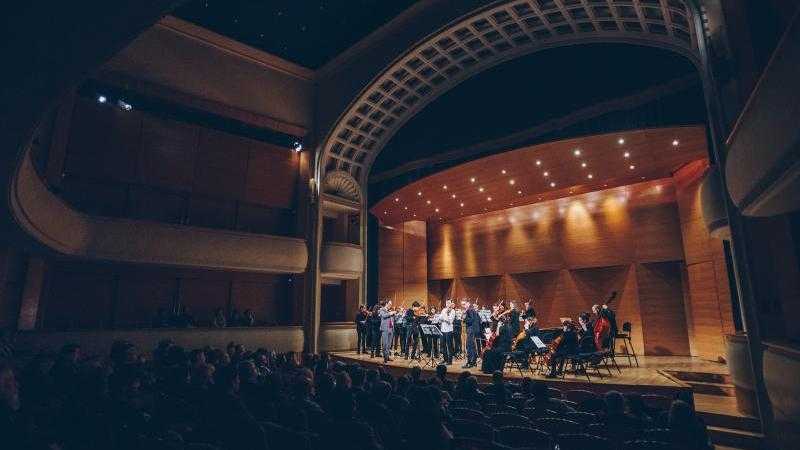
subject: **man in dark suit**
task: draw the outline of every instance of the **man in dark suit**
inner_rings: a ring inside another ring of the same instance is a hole
[[[359,305],[359,311],[355,318],[355,322],[357,334],[357,354],[367,353],[367,327],[368,311],[364,305]]]
[[[563,371],[566,359],[576,354],[578,350],[578,339],[574,323],[571,321],[564,321],[562,324],[562,334],[560,343],[557,348],[552,354],[550,358],[550,371],[546,378],[554,378]]]
[[[477,366],[477,340],[481,333],[481,320],[475,305],[467,301],[462,302],[464,312],[464,321],[467,333],[467,340],[466,345],[467,349],[467,362],[462,368],[469,368]]]

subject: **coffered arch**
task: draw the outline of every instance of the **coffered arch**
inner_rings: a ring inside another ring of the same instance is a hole
[[[402,126],[429,103],[461,82],[489,68],[509,60],[544,49],[590,43],[627,43],[661,48],[677,52],[699,66],[699,49],[694,10],[683,0],[515,0],[502,2],[464,17],[430,35],[392,63],[366,86],[343,113],[324,141],[320,160],[322,172],[346,171],[363,184],[376,157],[391,138]]]

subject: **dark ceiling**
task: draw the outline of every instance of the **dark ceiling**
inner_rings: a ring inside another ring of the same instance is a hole
[[[416,0],[330,0],[326,1],[296,0],[193,0],[176,10],[173,15],[267,52],[312,69],[317,69],[418,1]]]
[[[593,44],[558,48],[539,52],[497,66],[467,80],[433,102],[401,128],[377,157],[370,173],[375,174],[397,167],[401,164],[510,134],[539,124],[549,119],[562,117],[578,109],[636,93],[656,85],[697,72],[689,61],[674,53],[653,48],[621,44]],[[704,103],[699,87],[670,101],[648,106],[647,117],[639,119],[640,110],[627,111],[610,122],[581,131],[599,133],[624,129],[704,122]]]

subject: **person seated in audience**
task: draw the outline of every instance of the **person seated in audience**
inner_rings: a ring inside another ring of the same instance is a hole
[[[223,308],[219,307],[214,310],[214,316],[212,322],[212,327],[217,328],[224,328],[228,325],[227,320],[225,316]]]
[[[654,426],[653,418],[648,414],[648,410],[641,395],[637,393],[631,393],[625,395],[627,413],[641,422],[644,428],[650,428]]]
[[[452,393],[453,389],[453,382],[447,379],[447,365],[443,364],[439,364],[436,368],[436,378],[440,381],[442,389],[448,392]]]
[[[477,378],[471,375],[469,375],[459,382],[456,391],[456,399],[481,403],[485,397],[485,394],[480,390]]]
[[[636,432],[644,429],[645,424],[642,420],[626,411],[626,402],[624,397],[620,392],[611,390],[605,393],[603,398],[605,407],[602,417],[603,422],[610,431],[620,433],[626,433],[628,429]]]
[[[534,380],[529,385],[529,389],[528,396],[533,398],[534,400],[530,406],[540,411],[551,410],[560,413],[574,412],[575,410],[567,405],[560,399],[552,398],[548,386],[543,382],[539,380]]]
[[[511,393],[504,380],[502,371],[497,370],[492,373],[492,380],[491,384],[487,389],[486,393],[493,396],[498,404],[504,404],[511,398]]]
[[[195,322],[193,316],[191,315],[187,306],[185,304],[179,308],[178,313],[173,316],[172,322],[172,326],[179,328],[190,328],[195,326]]]
[[[687,403],[681,400],[674,400],[671,405],[668,415],[668,424],[671,431],[670,435],[673,439],[672,444],[680,448],[690,450],[708,450],[712,448],[710,444],[705,425],[700,417],[695,414],[693,408]]]

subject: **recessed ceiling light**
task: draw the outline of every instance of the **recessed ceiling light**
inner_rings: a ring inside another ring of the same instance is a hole
[[[487,201],[492,201],[492,197],[490,195],[488,198],[487,196]]]
[[[418,191],[417,195],[420,196],[422,196],[422,192],[420,191]]]
[[[464,207],[464,203],[462,201],[460,204],[460,207]]]
[[[416,215],[414,212],[413,217],[416,217]]]
[[[408,207],[406,206],[405,205],[404,210],[408,210]]]
[[[591,173],[587,175],[588,180],[589,179],[592,179],[593,177],[593,173],[592,175]]]
[[[502,169],[501,172],[502,174],[506,174],[508,172],[504,169]]]
[[[582,162],[581,165],[582,169],[583,168],[587,167],[587,163],[586,162]]]
[[[400,199],[397,197],[394,199],[395,202],[399,202]]]
[[[645,176],[642,176],[641,179],[644,180],[645,178]]]
[[[444,191],[445,190],[449,189],[448,188],[446,184],[444,185],[443,186]]]
[[[456,194],[452,194],[451,196],[454,200],[456,198]]]
[[[674,146],[678,146],[679,145],[679,141],[676,139],[672,141],[672,145]]]
[[[435,211],[436,212],[438,213],[439,212],[439,208],[436,208]]]
[[[540,160],[536,160],[535,164],[538,166],[541,166],[541,162]]]
[[[556,183],[555,182],[551,182],[550,185],[551,187],[555,187],[556,185]]]
[[[549,175],[549,173],[550,172],[547,171],[543,172],[543,176],[546,177],[550,176]]]
[[[479,187],[479,192],[484,192],[484,188],[483,187]]]
[[[628,151],[624,152],[623,156],[626,158],[629,158],[630,156],[630,152],[626,152]]]
[[[625,139],[621,137],[618,139],[618,143],[620,144],[624,144],[625,143]]]
[[[470,180],[471,183],[474,183],[476,181],[475,177],[471,177]]]
[[[519,190],[516,192],[521,195],[523,193],[521,192],[523,191]]]
[[[635,169],[635,165],[630,165],[629,168],[630,170],[634,170]]]
[[[431,204],[431,200],[427,200],[426,203],[430,205]]]
[[[515,181],[516,180],[513,179],[509,180],[509,184],[512,185],[516,184],[515,183]]]
[[[579,149],[575,149],[573,152],[574,155],[576,156],[580,156],[581,154],[581,150]]]
[[[385,216],[387,213],[388,215],[388,211],[384,211]]]

